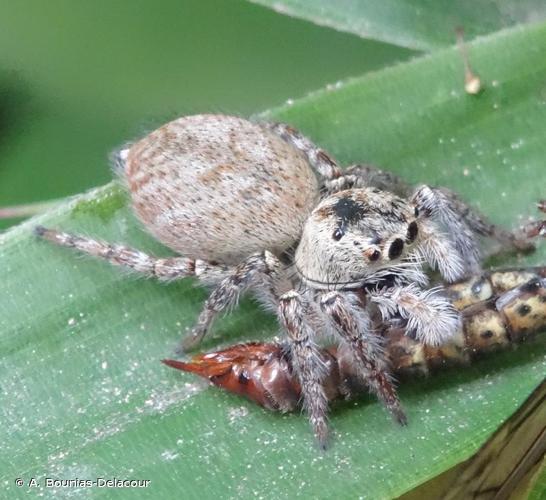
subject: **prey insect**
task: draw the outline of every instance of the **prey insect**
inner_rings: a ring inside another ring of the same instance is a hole
[[[443,345],[436,347],[426,346],[408,337],[405,333],[404,326],[392,321],[382,327],[387,358],[394,373],[398,375],[408,375],[422,373],[448,365],[465,363],[483,354],[520,343],[539,333],[546,333],[546,267],[495,271],[477,275],[463,282],[446,287],[446,292],[457,309],[461,311],[462,325],[455,335]],[[297,409],[301,404],[302,389],[294,370],[290,351],[282,343],[248,343],[231,346],[219,351],[197,355],[189,362],[167,359],[162,361],[168,366],[206,378],[213,384],[226,390],[243,396],[270,410],[288,412]],[[329,401],[350,397],[367,388],[366,381],[358,377],[350,356],[345,347],[335,346],[321,349],[321,355],[327,368],[327,375],[324,382]]]
[[[372,311],[379,310],[384,320],[400,315],[407,320],[406,331],[424,344],[439,345],[449,340],[459,330],[460,318],[450,301],[435,289],[427,290],[427,268],[437,269],[447,282],[456,281],[480,269],[480,236],[488,236],[500,242],[504,249],[527,250],[533,247],[526,236],[514,234],[488,223],[449,190],[424,185],[413,188],[397,177],[370,166],[356,165],[342,170],[333,158],[293,128],[283,124],[254,123],[235,117],[220,115],[195,115],[181,118],[169,123],[121,151],[116,158],[117,169],[129,192],[134,211],[147,231],[181,256],[158,258],[124,246],[42,227],[35,228],[38,235],[50,242],[75,249],[151,277],[169,281],[192,277],[213,288],[194,326],[183,342],[183,351],[197,346],[207,333],[216,317],[236,304],[243,293],[250,290],[264,305],[275,311],[287,336],[293,369],[302,388],[304,404],[317,439],[322,445],[326,444],[328,399],[324,382],[328,374],[315,339],[332,336],[349,351],[356,371],[400,423],[406,422],[382,347],[382,338],[372,328]]]

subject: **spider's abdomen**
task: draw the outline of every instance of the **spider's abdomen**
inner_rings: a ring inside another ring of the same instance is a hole
[[[187,257],[204,259],[227,263],[236,263],[252,253],[266,249],[275,252],[287,249],[299,239],[304,222],[319,198],[318,181],[308,162],[300,152],[264,127],[236,117],[220,115],[196,115],[181,118],[166,124],[131,146],[126,153],[125,174],[135,213],[149,231],[164,244]]]

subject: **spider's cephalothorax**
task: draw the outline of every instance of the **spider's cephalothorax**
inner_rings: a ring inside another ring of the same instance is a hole
[[[150,233],[182,256],[160,259],[130,248],[41,227],[35,228],[38,236],[165,281],[194,276],[213,288],[194,327],[183,343],[184,349],[196,346],[209,329],[215,316],[237,303],[241,293],[250,288],[261,301],[276,310],[290,343],[292,366],[302,388],[304,403],[319,442],[325,444],[327,435],[326,417],[328,400],[325,388],[326,364],[314,340],[322,335],[333,336],[351,352],[355,371],[401,423],[405,421],[384,355],[381,337],[372,328],[372,317],[400,318],[409,334],[424,342],[436,345],[449,338],[458,328],[459,316],[446,298],[436,290],[421,290],[427,281],[423,265],[438,269],[445,280],[452,282],[479,268],[478,235],[491,236],[510,248],[528,248],[528,242],[485,222],[448,190],[421,186],[414,190],[397,177],[370,166],[357,165],[342,171],[331,157],[291,127],[281,124],[256,124],[240,118],[221,115],[195,115],[172,121],[117,154],[116,165],[129,191],[135,214]]]
[[[364,283],[378,282],[386,270],[394,268],[405,259],[412,257],[415,262],[419,257],[414,249],[419,236],[418,210],[407,201],[388,192],[372,188],[344,190],[326,198],[315,208],[307,220],[295,256],[295,264],[299,274],[305,284],[318,289],[340,289],[359,288]]]

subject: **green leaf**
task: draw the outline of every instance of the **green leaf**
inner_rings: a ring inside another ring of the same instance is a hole
[[[156,254],[168,253],[139,228],[126,205],[125,195],[115,183],[73,199],[56,209],[0,236],[0,338],[2,394],[1,478],[7,497],[23,497],[33,488],[15,486],[14,479],[46,478],[92,478],[151,479],[149,489],[117,490],[117,495],[208,497],[355,497],[384,498],[399,495],[469,457],[518,407],[545,376],[545,339],[492,357],[462,369],[445,371],[427,379],[404,383],[400,393],[410,419],[408,428],[397,427],[374,399],[365,397],[354,404],[337,406],[331,413],[332,448],[324,454],[315,449],[306,416],[273,414],[160,364],[159,359],[170,355],[184,328],[193,324],[206,293],[189,280],[166,285],[134,278],[107,265],[35,240],[31,228],[38,223],[128,244]],[[463,70],[457,51],[450,49],[320,91],[289,106],[266,113],[268,117],[292,122],[345,163],[367,160],[416,181],[451,186],[498,223],[511,227],[534,213],[534,202],[545,195],[546,63],[546,25],[497,33],[471,46],[472,61],[486,87],[480,96],[465,95],[462,82]],[[275,321],[247,300],[231,314],[220,320],[204,350],[243,340],[267,338],[277,332]],[[61,494],[98,497],[111,495],[111,489],[56,489]],[[546,245],[531,257],[502,261],[503,265],[545,263]],[[46,496],[54,496],[55,489],[45,489]]]
[[[545,3],[540,0],[506,1],[502,0],[416,0],[410,2],[398,0],[338,0],[334,2],[327,0],[249,0],[255,3],[268,7],[282,14],[304,19],[314,23],[354,34],[364,38],[378,40],[413,49],[428,51],[453,44],[455,40],[455,29],[463,26],[468,39],[487,34],[516,24],[544,19],[546,12]]]

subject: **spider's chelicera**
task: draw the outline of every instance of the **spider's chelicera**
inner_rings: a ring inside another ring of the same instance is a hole
[[[293,370],[301,386],[304,404],[319,444],[326,445],[328,399],[324,382],[328,369],[316,339],[332,336],[351,353],[354,369],[400,423],[406,422],[385,357],[382,337],[373,330],[373,318],[404,320],[407,333],[425,344],[438,345],[450,338],[460,326],[460,315],[438,288],[427,289],[426,267],[437,269],[445,280],[451,283],[479,269],[480,254],[477,236],[491,236],[510,248],[527,249],[529,242],[486,222],[448,190],[424,185],[413,189],[397,177],[370,166],[357,165],[341,170],[331,157],[290,126],[282,124],[260,124],[224,115],[195,115],[170,122],[119,153],[117,159],[118,169],[129,190],[135,213],[149,232],[182,256],[160,259],[126,247],[39,227],[36,233],[49,240],[166,281],[194,276],[213,289],[195,325],[183,342],[183,350],[193,348],[203,339],[216,316],[236,303],[246,289],[275,311],[288,338]]]

